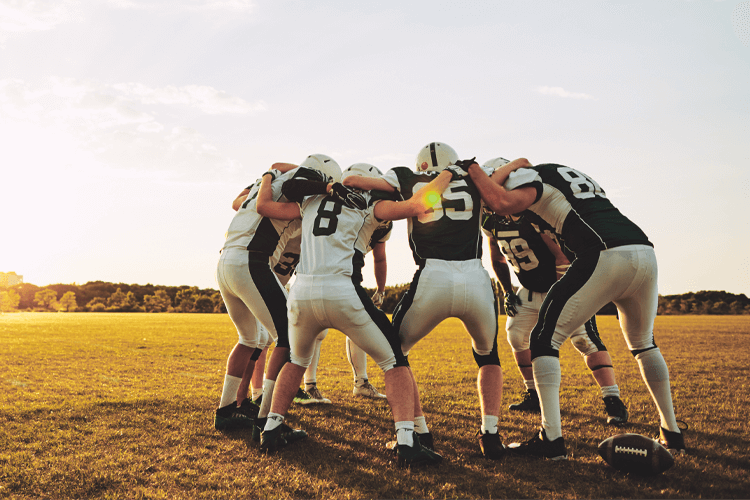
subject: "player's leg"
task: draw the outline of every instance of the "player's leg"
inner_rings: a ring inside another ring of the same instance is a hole
[[[631,286],[614,301],[619,311],[620,323],[628,347],[638,363],[642,377],[657,407],[660,417],[662,439],[669,448],[681,453],[685,451],[684,441],[675,417],[670,384],[669,370],[661,352],[654,342],[653,328],[658,302],[656,258],[652,247],[638,246],[632,250],[628,247],[616,248],[608,251],[617,262],[624,266],[637,262],[638,270],[632,281]]]
[[[498,354],[497,340],[498,324],[498,310],[489,275],[478,260],[454,263],[454,275],[453,280],[454,291],[451,315],[461,319],[472,340],[472,348],[475,361],[478,365],[477,386],[482,418],[479,434],[479,443],[484,456],[491,459],[498,459],[506,453],[497,428],[502,397],[503,377]]]
[[[356,396],[380,399],[385,399],[386,395],[382,394],[369,382],[367,372],[367,354],[348,337],[346,339],[346,350],[347,358],[352,368],[353,376],[354,380],[353,395]]]
[[[328,333],[328,329],[325,329],[316,337],[313,357],[304,374],[305,392],[309,398],[303,401],[294,401],[303,404],[319,403],[324,404],[331,404],[331,400],[323,396],[317,385],[317,370],[320,358],[322,343]]]
[[[255,365],[251,380],[251,389],[253,402],[259,406],[263,395],[263,383],[268,349],[267,345],[262,351]]]
[[[611,357],[598,334],[595,315],[572,334],[571,339],[572,344],[584,357],[586,365],[590,369],[595,380],[599,386],[607,415],[607,424],[617,426],[626,424],[629,416],[625,405],[620,398],[620,391],[616,381],[616,376]]]
[[[512,411],[521,411],[535,413],[540,413],[539,399],[534,383],[529,340],[531,332],[536,322],[539,310],[543,301],[545,294],[533,292],[520,288],[517,295],[521,300],[521,304],[517,306],[517,312],[515,316],[508,316],[506,322],[507,340],[510,345],[520,373],[524,382],[525,392],[521,401],[509,405],[508,409]]]

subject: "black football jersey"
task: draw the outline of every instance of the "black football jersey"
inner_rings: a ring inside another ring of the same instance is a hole
[[[535,201],[523,214],[533,222],[549,224],[563,244],[575,254],[592,250],[601,250],[631,244],[642,244],[653,246],[641,229],[613,206],[603,189],[590,177],[572,168],[557,164],[541,164],[533,167],[520,169],[512,173],[504,185],[507,190],[530,186],[535,188],[537,192]]]
[[[482,247],[481,242],[480,217],[482,206],[481,197],[471,178],[465,178],[451,181],[448,188],[443,192],[439,203],[426,213],[408,220],[409,241],[416,264],[422,266],[426,259],[437,259],[449,261],[460,261],[481,258]],[[440,172],[429,172],[417,173],[406,167],[396,167],[386,172],[384,179],[399,191],[404,199],[409,199],[416,192],[435,178]]]
[[[488,236],[496,240],[502,252],[510,264],[523,287],[529,290],[545,294],[556,281],[555,258],[535,227],[524,216],[516,221],[494,214],[483,214],[482,229]]]

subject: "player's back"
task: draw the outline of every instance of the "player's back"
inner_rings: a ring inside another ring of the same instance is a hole
[[[480,228],[481,198],[477,189],[469,177],[451,181],[448,187],[441,196],[441,201],[426,213],[408,220],[409,240],[416,264],[422,265],[426,259],[435,259],[451,261],[460,261],[481,258],[481,233]],[[416,173],[405,167],[396,167],[386,173],[384,179],[392,186],[399,190],[404,199],[408,199],[437,176],[440,172],[430,172]]]
[[[632,244],[642,244],[651,245],[643,231],[614,207],[604,191],[593,179],[581,172],[559,164],[542,164],[533,167],[520,169],[512,173],[505,184],[505,188],[510,190],[521,187],[531,186],[537,188],[537,200],[527,209],[533,222],[536,216],[551,226],[567,247],[575,253],[591,250],[599,250]]]

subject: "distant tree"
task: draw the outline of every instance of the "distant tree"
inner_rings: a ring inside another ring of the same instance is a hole
[[[172,304],[169,296],[165,290],[156,290],[154,295],[148,295],[144,296],[143,307],[146,312],[164,312],[168,311]]]
[[[213,310],[214,313],[226,313],[227,311],[220,292],[217,291],[212,294],[211,297],[214,305]]]
[[[134,312],[143,310],[139,305],[134,293],[131,291],[126,294],[119,287],[107,300],[107,311],[118,312]]]
[[[20,296],[15,290],[9,289],[11,290],[4,291],[0,293],[0,311],[5,312],[16,311],[20,302]]]
[[[51,289],[46,288],[39,291],[35,294],[34,302],[41,307],[47,309],[52,309],[57,301],[57,292]]]
[[[85,305],[86,310],[93,312],[101,312],[106,310],[106,303],[104,298],[100,297],[95,297]]]
[[[78,306],[77,305],[75,293],[71,291],[67,291],[69,292],[65,292],[59,302],[59,310],[68,312],[72,312],[76,310]]]
[[[214,308],[214,303],[210,296],[205,295],[201,294],[196,298],[193,309],[194,312],[203,313],[212,313]]]
[[[710,311],[711,314],[730,314],[730,306],[726,302],[722,301],[718,301],[711,306]]]
[[[184,289],[177,292],[175,299],[175,311],[185,313],[194,312],[195,304],[197,297],[198,287],[191,287],[193,288]]]

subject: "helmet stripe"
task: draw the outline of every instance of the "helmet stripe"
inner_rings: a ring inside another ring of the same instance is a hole
[[[430,153],[433,167],[438,167],[438,162],[436,154],[436,143],[432,142],[429,146],[430,146]]]

